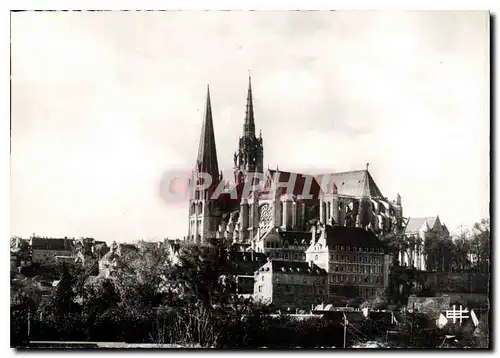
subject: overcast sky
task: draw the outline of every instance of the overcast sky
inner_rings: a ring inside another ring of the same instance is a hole
[[[87,236],[106,241],[183,236],[187,230],[187,203],[167,204],[158,196],[162,172],[173,169],[190,170],[194,165],[200,132],[207,83],[210,83],[219,166],[229,170],[242,128],[245,109],[248,73],[251,69],[256,125],[264,137],[264,167],[314,172],[360,170],[370,163],[369,169],[383,194],[391,199],[401,193],[405,216],[430,216],[438,214],[451,230],[489,216],[489,20],[487,12],[166,12],[12,13],[12,82],[11,229],[12,235]]]

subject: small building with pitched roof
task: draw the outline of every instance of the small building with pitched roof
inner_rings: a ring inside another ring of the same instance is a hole
[[[37,264],[43,266],[55,266],[58,262],[57,257],[74,257],[74,239],[64,238],[50,238],[34,236],[30,238],[30,244],[32,252],[32,260],[33,264]]]
[[[307,310],[311,309],[312,305],[324,302],[327,298],[327,272],[323,269],[311,262],[299,262],[275,260],[271,260],[259,268],[255,275],[254,295],[253,296],[254,301],[270,305],[274,308],[288,310],[303,309]]]

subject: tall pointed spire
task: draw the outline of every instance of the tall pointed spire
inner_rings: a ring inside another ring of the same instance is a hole
[[[251,82],[251,78],[249,74],[249,82],[247,98],[246,111],[246,113],[244,125],[244,136],[249,135],[255,135],[255,124],[254,119],[253,102],[252,93]]]
[[[196,171],[201,172],[205,172],[211,175],[213,179],[218,177],[219,173],[215,139],[212,115],[209,85],[207,85],[207,94],[206,105],[202,127],[197,158]]]
[[[255,124],[252,92],[251,79],[250,74],[248,80],[249,82],[244,125],[243,136],[239,138],[239,147],[234,156],[234,162],[236,171],[235,174],[235,178],[241,178],[240,172],[242,171],[246,173],[263,172],[263,140],[261,135],[257,138],[255,134]]]

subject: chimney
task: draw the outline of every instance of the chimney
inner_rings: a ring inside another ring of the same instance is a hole
[[[316,233],[317,231],[316,224],[313,224],[312,227],[312,241],[311,241],[314,245],[316,242]]]

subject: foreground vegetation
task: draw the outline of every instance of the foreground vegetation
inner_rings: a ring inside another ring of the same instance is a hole
[[[235,293],[235,280],[229,273],[228,251],[222,246],[182,246],[178,262],[174,264],[168,260],[170,252],[168,245],[144,246],[137,252],[117,257],[114,273],[110,278],[95,277],[96,261],[91,257],[86,258],[85,265],[70,266],[62,265],[56,268],[60,280],[55,289],[46,294],[30,280],[11,280],[11,346],[24,346],[29,341],[91,341],[195,345],[202,347],[233,348],[252,348],[263,347],[275,348],[302,347],[343,347],[343,328],[339,323],[317,318],[296,322],[285,316],[271,317],[268,310],[247,300],[240,300]],[[423,316],[412,315],[400,317],[398,342],[404,347],[441,347],[443,334],[453,334],[469,347],[488,347],[488,324],[485,317],[481,322],[479,333],[469,327],[441,330],[429,329],[429,321]],[[347,335],[348,346],[359,340],[385,340],[388,327],[366,319],[358,328],[350,329]]]

